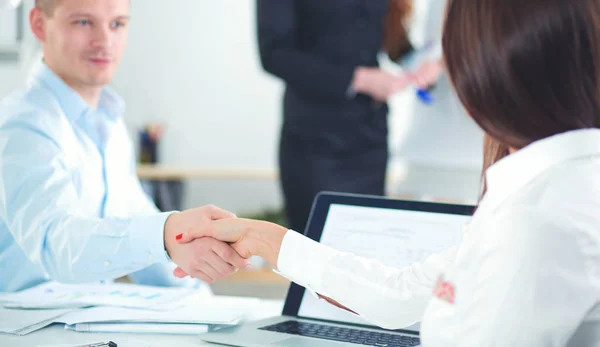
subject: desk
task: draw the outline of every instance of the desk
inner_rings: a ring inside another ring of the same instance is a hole
[[[182,347],[205,346],[217,346],[205,343],[197,336],[177,335],[128,334],[102,333],[82,333],[64,330],[64,325],[57,324],[22,337],[0,334],[0,346],[5,347],[35,347],[39,345],[64,344],[70,344],[74,346],[78,344],[102,341],[113,341],[117,343],[119,347],[128,347],[126,341],[148,343],[143,345],[145,347]],[[279,315],[282,311],[283,305],[283,301],[279,300],[263,300],[261,303],[261,308],[252,319],[259,319]]]

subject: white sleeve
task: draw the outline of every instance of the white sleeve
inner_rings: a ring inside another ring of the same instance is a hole
[[[420,321],[438,276],[444,270],[455,260],[456,248],[431,256],[422,263],[416,263],[401,269],[389,267],[379,262],[338,251],[316,242],[293,231],[288,231],[284,238],[278,260],[279,271],[289,279],[311,290],[335,300],[350,309],[358,313],[361,317],[374,324],[389,329],[396,329],[406,327]]]

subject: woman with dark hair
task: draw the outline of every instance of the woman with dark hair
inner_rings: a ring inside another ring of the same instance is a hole
[[[444,60],[455,92],[469,114],[488,136],[486,164],[504,156],[485,171],[487,190],[475,214],[454,261],[440,275],[422,321],[421,336],[423,346],[600,346],[600,152],[600,5],[600,1],[566,0],[449,0],[443,36]],[[317,244],[294,232],[266,222],[233,219],[215,222],[212,229],[201,235],[185,235],[184,241],[194,237],[210,236],[233,243],[235,249],[244,256],[257,255],[276,265],[283,274],[348,308],[370,321],[386,328],[399,328],[404,325],[408,283],[404,277],[407,269],[396,269]]]
[[[432,85],[440,71],[435,66],[416,71],[416,76],[397,76],[379,69],[378,54],[383,49],[395,62],[412,50],[407,28],[412,11],[412,0],[257,0],[257,22],[259,47],[261,62],[267,72],[283,80],[286,86],[283,104],[283,120],[279,151],[280,176],[289,227],[302,232],[305,227],[314,197],[322,190],[377,195],[384,195],[388,153],[388,98],[413,83],[423,86]]]

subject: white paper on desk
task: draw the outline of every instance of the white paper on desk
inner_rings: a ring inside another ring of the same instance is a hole
[[[209,329],[208,325],[190,324],[171,324],[149,323],[79,323],[81,324],[70,325],[66,325],[64,329],[80,332],[93,332],[116,333],[165,334],[188,335],[198,335],[207,332]]]
[[[106,306],[125,307],[145,309],[170,309],[178,304],[182,304],[184,299],[196,290],[191,288],[168,288],[119,283],[71,284],[61,284],[54,282],[48,282],[24,291],[0,297],[0,301],[4,303],[5,307],[30,309],[43,308],[55,308],[91,306]]]
[[[63,315],[72,311],[71,309],[53,310],[17,310],[0,308],[0,332],[10,334],[22,336],[45,327],[53,323],[55,319]]]
[[[173,310],[169,311],[152,311],[135,309],[112,307],[95,307],[81,310],[62,316],[59,321],[68,325],[83,323],[131,322],[142,323],[172,323],[195,324],[204,324],[235,325],[243,318],[247,312],[244,308],[232,308],[194,304]]]

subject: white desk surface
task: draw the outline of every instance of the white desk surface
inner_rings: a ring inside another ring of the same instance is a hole
[[[205,346],[216,346],[202,341],[198,336],[182,335],[159,335],[147,334],[105,333],[83,333],[64,330],[64,324],[56,324],[25,336],[16,336],[0,334],[0,347],[32,347],[50,345],[57,345],[74,346],[85,343],[113,341],[120,347],[182,347]],[[283,301],[277,300],[264,300],[261,304],[262,307],[252,319],[258,319],[278,315],[282,312]]]

